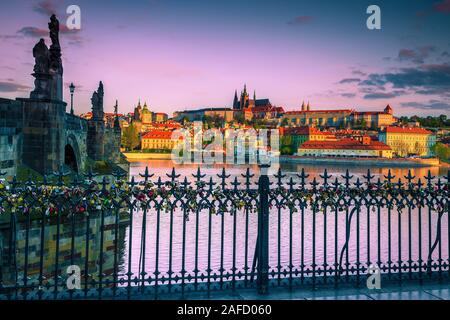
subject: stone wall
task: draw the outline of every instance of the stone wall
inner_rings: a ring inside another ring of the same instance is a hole
[[[104,274],[111,274],[114,269],[115,244],[117,239],[118,252],[124,248],[125,227],[118,226],[118,234],[115,233],[116,226],[114,215],[105,215],[103,227],[99,213],[90,213],[89,238],[86,232],[86,217],[76,217],[74,228],[74,237],[73,264],[84,270],[87,255],[89,259],[89,271],[93,277],[97,277],[101,262]],[[52,278],[56,262],[56,241],[59,241],[59,252],[58,265],[62,275],[66,275],[67,266],[71,265],[72,249],[72,219],[62,219],[58,230],[55,218],[47,220],[44,232],[44,244],[42,258],[44,276]],[[32,280],[36,280],[39,275],[41,259],[41,220],[31,221],[28,236],[28,266],[27,271]],[[7,226],[0,226],[0,266],[3,272],[3,281],[10,285],[15,284],[13,264],[9,260],[9,255],[11,231]],[[15,242],[17,271],[22,274],[24,270],[27,232],[24,222],[18,222]],[[89,239],[89,251],[86,252],[86,240]],[[103,247],[101,236],[103,228]]]
[[[17,174],[17,168],[20,163],[20,158],[22,151],[22,139],[23,109],[22,105],[19,101],[0,98],[0,172],[6,172],[6,179]]]
[[[120,160],[120,150],[121,134],[120,129],[118,130],[114,128],[107,128],[105,129],[104,140],[104,151],[105,161],[111,162],[114,163],[118,163]]]

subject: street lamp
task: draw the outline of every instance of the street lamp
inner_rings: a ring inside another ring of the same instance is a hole
[[[73,83],[71,83],[69,87],[71,95],[71,109],[70,113],[73,115],[74,114],[73,105],[73,96],[75,89],[75,87]]]

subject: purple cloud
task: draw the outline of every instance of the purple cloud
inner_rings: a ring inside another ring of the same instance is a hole
[[[416,49],[402,49],[399,51],[398,58],[399,61],[411,61],[417,64],[421,64],[425,62],[425,59],[429,57],[432,53],[436,51],[436,48],[433,46],[424,46]]]
[[[19,84],[12,82],[8,82],[0,81],[0,92],[19,92],[28,91],[31,89],[30,87]]]
[[[17,33],[22,35],[26,37],[40,38],[44,37],[48,35],[48,30],[41,29],[34,27],[24,27],[20,29]]]
[[[435,100],[431,100],[427,103],[411,102],[401,103],[401,106],[406,107],[417,109],[434,110],[444,110],[446,111],[450,109],[450,104],[441,101]]]
[[[364,97],[364,99],[370,100],[383,99],[391,99],[396,97],[401,96],[406,94],[406,92],[402,90],[398,90],[391,92],[387,93],[383,92],[378,92],[367,94]]]
[[[339,84],[343,84],[358,83],[362,80],[358,78],[346,78],[339,81]]]

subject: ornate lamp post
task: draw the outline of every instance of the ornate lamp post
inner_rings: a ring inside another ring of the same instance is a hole
[[[73,83],[71,83],[69,87],[71,96],[71,108],[70,112],[73,116],[74,113],[73,106],[73,96],[75,89],[75,87]]]

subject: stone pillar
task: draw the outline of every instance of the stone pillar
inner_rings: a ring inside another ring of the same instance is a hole
[[[22,160],[24,164],[43,174],[49,174],[58,170],[64,163],[65,124],[65,114],[66,102],[44,99],[16,99],[22,102],[23,106],[23,135]]]
[[[97,161],[104,160],[105,156],[104,150],[105,134],[105,129],[103,120],[89,120],[88,123],[87,147],[88,154],[90,158]]]

